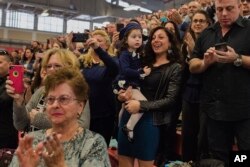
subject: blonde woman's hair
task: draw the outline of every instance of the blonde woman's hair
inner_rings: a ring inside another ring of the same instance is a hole
[[[108,47],[106,51],[109,55],[113,57],[114,56],[115,56],[114,48],[112,47],[111,46],[111,42],[110,38],[107,33],[103,30],[96,30],[91,33],[92,36],[96,35],[100,35],[100,36],[104,37],[104,38],[106,42],[106,44]],[[85,54],[80,56],[79,58],[82,63],[83,63],[84,67],[91,68],[93,64],[93,58],[94,57],[90,56],[95,54],[95,52],[91,47],[87,50],[89,51]],[[103,66],[104,64],[101,60],[99,65]]]
[[[74,54],[74,53],[68,50],[64,49],[51,49],[47,51],[46,51],[42,61],[42,68],[46,69],[48,63],[50,58],[51,58],[51,56],[56,54],[61,61],[65,67],[70,68],[78,69],[79,71],[80,66],[79,62],[77,58]]]

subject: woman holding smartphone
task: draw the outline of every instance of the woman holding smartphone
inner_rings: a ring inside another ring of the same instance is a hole
[[[52,126],[48,119],[44,111],[45,106],[44,99],[44,87],[41,87],[35,91],[28,103],[25,106],[24,101],[23,94],[14,93],[16,92],[13,86],[13,82],[10,80],[6,80],[6,90],[9,95],[14,99],[13,108],[13,119],[15,128],[20,131],[30,131],[48,128]],[[53,73],[57,70],[63,67],[73,68],[79,70],[79,63],[77,59],[74,54],[70,51],[62,49],[51,49],[46,52],[43,58],[42,63],[42,67],[46,73],[45,77]],[[83,112],[79,119],[80,125],[88,129],[89,125],[89,110],[85,110],[87,111]],[[87,105],[84,109],[88,108],[88,103]]]
[[[24,77],[29,79],[31,81],[32,78],[34,73],[33,66],[33,65],[35,61],[35,57],[33,49],[29,48],[26,48],[23,56],[20,62],[20,64],[24,66],[25,74],[24,72]]]
[[[110,39],[108,35],[105,31],[101,30],[95,30],[91,35],[93,36],[87,40],[86,43],[89,47],[88,53],[84,54],[80,59],[82,63],[83,68],[81,70],[86,79],[86,80],[90,87],[89,96],[89,100],[91,116],[90,125],[90,130],[91,130],[100,134],[104,137],[107,144],[108,145],[112,135],[114,127],[115,116],[116,112],[115,99],[113,92],[112,85],[113,81],[118,73],[118,64],[115,57],[113,50],[111,47],[111,43]]]

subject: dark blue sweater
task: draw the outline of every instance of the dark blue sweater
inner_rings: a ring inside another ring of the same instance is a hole
[[[108,55],[108,53],[103,50],[100,47],[94,50],[95,52],[104,63],[104,66],[100,66],[99,64],[93,64],[92,67],[88,68],[89,67],[83,68],[83,74],[90,88],[89,99],[91,118],[91,119],[98,118],[106,117],[112,115],[114,115],[116,111],[115,106],[115,99],[112,88],[112,83],[118,73],[118,65],[114,58]]]
[[[127,51],[123,51],[119,56],[119,57],[120,72],[118,80],[124,80],[129,83],[126,84],[131,85],[136,87],[140,87],[140,83],[141,79],[140,78],[140,74],[143,73],[142,68],[140,57],[138,55],[134,56],[132,56],[132,52]]]

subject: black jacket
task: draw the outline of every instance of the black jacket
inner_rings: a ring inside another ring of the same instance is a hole
[[[1,141],[1,137],[5,137],[15,135],[17,136],[17,131],[14,127],[13,122],[13,98],[10,97],[7,93],[5,87],[6,77],[0,77],[0,128],[0,143]]]
[[[141,112],[153,112],[153,120],[155,125],[160,125],[170,123],[172,114],[174,114],[179,108],[181,96],[183,72],[181,65],[177,63],[171,63],[170,65],[163,69],[164,70],[157,90],[156,95],[153,101],[140,101],[141,108],[140,109]]]

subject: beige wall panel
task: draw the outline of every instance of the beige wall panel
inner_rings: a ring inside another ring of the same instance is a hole
[[[59,34],[53,34],[49,33],[51,34],[43,33],[36,33],[36,38],[37,40],[43,42],[47,42],[45,41],[49,38],[52,38],[58,35]]]
[[[32,37],[32,32],[28,32],[15,30],[9,30],[8,33],[8,38],[11,39],[22,40],[27,41],[31,41]]]
[[[3,37],[4,30],[2,29],[0,29],[0,38],[4,38]]]

